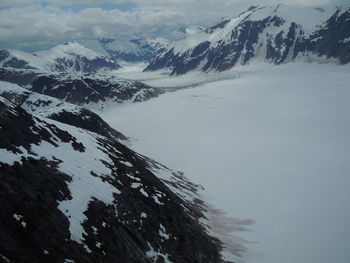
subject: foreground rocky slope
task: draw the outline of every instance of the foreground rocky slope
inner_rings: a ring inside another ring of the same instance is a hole
[[[52,109],[58,113],[67,112],[78,117],[79,108],[55,100],[36,94],[0,83],[2,90],[1,94],[19,104],[17,105],[0,96],[0,178],[2,182],[0,186],[1,203],[0,242],[0,261],[13,262],[222,262],[219,251],[221,246],[219,241],[209,236],[199,221],[203,216],[204,204],[198,199],[197,192],[198,186],[190,183],[179,173],[174,172],[154,161],[134,152],[119,142],[118,136],[110,137],[102,136],[104,130],[94,132],[54,120],[54,114],[47,114],[51,119],[44,117],[42,107],[46,104],[53,105]],[[98,118],[97,127],[102,122]]]
[[[349,52],[350,48],[350,8],[340,8],[333,14],[329,14],[321,9],[294,8],[282,5],[271,7],[252,7],[235,18],[222,21],[221,23],[189,38],[170,45],[168,49],[152,61],[145,70],[150,71],[162,69],[168,69],[173,74],[184,74],[191,70],[210,71],[223,71],[238,65],[244,65],[254,60],[279,64],[294,61],[308,61],[337,62],[343,64],[350,62]]]

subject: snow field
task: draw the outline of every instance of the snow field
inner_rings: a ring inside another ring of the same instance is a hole
[[[103,118],[115,128],[133,138],[133,148],[139,152],[151,157],[173,169],[183,171],[190,180],[206,187],[202,194],[207,202],[231,216],[255,221],[251,231],[241,233],[240,237],[256,243],[248,244],[249,252],[244,253],[242,261],[263,263],[284,262],[330,262],[347,263],[350,256],[349,244],[350,228],[349,190],[350,150],[350,105],[349,66],[294,63],[280,66],[269,66],[263,70],[257,70],[240,78],[211,82],[203,85],[168,93],[144,103],[120,105],[102,114]],[[169,86],[176,86],[176,78],[168,78]]]

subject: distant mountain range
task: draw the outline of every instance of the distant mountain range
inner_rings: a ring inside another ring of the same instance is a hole
[[[207,28],[193,26],[188,28],[177,29],[181,34],[180,40],[170,42],[165,38],[138,38],[127,37],[96,39],[65,43],[48,50],[30,53],[13,50],[0,50],[0,68],[6,68],[27,69],[38,70],[42,72],[73,72],[92,73],[115,70],[121,68],[120,63],[125,62],[144,62],[149,63],[144,71],[152,71],[165,69],[174,75],[187,73],[192,70],[207,71],[221,71],[229,69],[237,65],[245,65],[254,61],[278,64],[294,61],[315,62],[333,62],[343,64],[350,62],[349,48],[350,44],[350,6],[336,9],[308,8],[280,5],[263,7],[253,6],[236,17],[223,19],[220,23]]]
[[[82,41],[83,45],[91,49],[99,52],[117,61],[130,62],[148,62],[155,57],[165,51],[170,42],[164,38],[147,38],[133,39],[121,37],[122,38],[96,39],[97,40]]]
[[[94,108],[103,109],[106,105],[115,103],[143,101],[153,97],[157,96],[163,92],[140,82],[118,78],[113,71],[121,67],[116,61],[110,58],[85,47],[75,42],[71,42],[65,44],[59,45],[49,50],[38,52],[32,54],[13,50],[4,50],[0,51],[0,80],[11,82],[23,86],[32,91],[58,98],[65,101]]]
[[[28,53],[15,50],[0,50],[0,67],[9,68],[38,70],[42,72],[52,71],[59,72],[76,72],[91,73],[103,70],[110,70],[119,69],[121,66],[114,60],[110,58],[85,47],[75,42],[64,43],[51,49],[34,53]]]
[[[150,71],[165,69],[169,70],[174,75],[183,74],[192,70],[209,71],[223,71],[238,65],[245,65],[253,61],[257,61],[278,64],[294,61],[317,62],[334,62],[342,64],[350,63],[350,8],[339,8],[333,13],[320,9],[301,8],[281,5],[270,7],[252,7],[235,18],[225,20],[214,26],[195,34],[190,35],[185,39],[173,43],[168,46],[167,50],[153,59],[145,70]]]

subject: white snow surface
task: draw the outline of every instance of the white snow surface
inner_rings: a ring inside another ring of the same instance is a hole
[[[23,60],[29,63],[29,66],[40,69],[44,68],[44,63],[42,59],[38,57],[33,55],[33,54],[11,49],[12,50],[8,50],[9,54],[9,56],[4,60],[0,62],[0,66],[2,66],[7,62],[14,58],[16,58],[20,60]]]
[[[348,263],[350,256],[350,211],[349,207],[350,189],[350,120],[350,66],[309,63],[291,63],[279,66],[269,66],[238,78],[233,74],[231,79],[211,82],[203,85],[167,93],[159,97],[142,103],[120,105],[103,113],[102,117],[114,127],[133,138],[133,148],[139,152],[151,157],[176,170],[182,170],[190,180],[204,186],[206,190],[202,194],[205,200],[231,217],[251,219],[256,222],[251,231],[240,233],[241,237],[254,243],[248,245],[249,250],[244,255],[242,262],[276,263],[313,262],[324,263],[329,262]],[[176,78],[168,78],[168,86],[177,86]],[[232,258],[227,248],[223,255]]]
[[[152,247],[150,243],[148,243],[150,250],[146,252],[147,257],[151,259],[152,262],[155,262],[159,260],[158,258],[162,258],[164,263],[172,263],[174,262],[170,261],[167,254],[163,254],[159,252],[158,252]]]
[[[87,48],[84,46],[76,42],[69,42],[67,43],[58,45],[48,50],[40,51],[35,53],[35,55],[44,60],[46,59],[48,64],[58,58],[67,57],[77,55],[84,57],[85,57],[90,60],[94,59],[98,57],[103,56],[102,54]]]
[[[62,44],[58,45],[50,49],[36,52],[32,54],[16,50],[6,50],[9,52],[9,56],[7,58],[0,62],[0,66],[3,66],[7,62],[14,58],[21,60],[26,61],[30,67],[37,69],[43,72],[51,72],[52,70],[56,70],[57,59],[62,59],[74,62],[80,57],[84,57],[90,60],[97,58],[104,58],[108,61],[113,61],[105,55],[90,49],[76,42],[69,42]],[[70,72],[74,73],[73,68]]]
[[[24,101],[20,106],[29,113],[38,116],[45,117],[49,117],[54,114],[58,114],[63,111],[70,112],[78,114],[82,111],[82,108],[73,104],[67,103],[61,100],[45,95],[30,91],[15,84],[3,81],[0,81],[0,96],[4,94],[11,94],[14,96],[18,96],[20,95],[26,97],[25,103]]]
[[[142,51],[142,46],[149,45],[156,50],[160,48],[166,47],[169,43],[168,39],[163,38],[159,37],[158,38],[142,39],[138,39],[136,40],[140,42],[140,44],[133,43],[131,38],[119,38],[107,44],[106,45],[107,49],[114,51],[122,52],[127,53],[141,54],[145,51],[143,49]]]
[[[169,40],[161,37],[153,38],[144,38],[138,39],[120,36],[115,39],[111,39],[111,41],[107,43],[101,43],[100,40],[96,39],[81,41],[82,45],[88,47],[88,48],[109,57],[109,52],[117,52],[127,54],[131,54],[143,56],[146,53],[144,52],[151,51],[144,47],[149,46],[156,51],[166,47],[169,45]],[[136,40],[138,43],[132,42]],[[122,63],[124,61],[118,61]]]
[[[108,52],[106,51],[98,40],[99,39],[91,39],[83,41],[82,40],[81,44],[86,47],[94,51],[104,55],[107,56],[109,56]]]
[[[70,225],[71,238],[79,242],[83,242],[83,233],[85,232],[81,224],[87,218],[83,213],[87,210],[87,206],[93,197],[107,204],[111,204],[114,201],[113,194],[120,194],[119,190],[100,178],[96,177],[91,174],[91,171],[98,175],[110,176],[111,170],[102,163],[102,160],[112,163],[107,154],[102,151],[97,142],[98,135],[67,125],[52,121],[57,126],[67,131],[75,137],[79,139],[82,144],[86,147],[85,152],[67,155],[69,150],[62,146],[56,149],[54,156],[55,156],[63,161],[59,168],[67,174],[72,176],[72,182],[69,183],[69,189],[73,198],[70,200],[61,201],[58,207],[63,213],[69,217]],[[45,156],[51,156],[49,154]]]

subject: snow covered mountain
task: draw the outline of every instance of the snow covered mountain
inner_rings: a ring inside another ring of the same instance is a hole
[[[125,136],[119,132],[113,129],[102,119],[96,114],[82,107],[73,104],[67,103],[61,100],[48,96],[40,94],[7,82],[0,81],[0,96],[1,96],[15,104],[20,106],[29,113],[42,117],[47,118],[90,131],[101,135],[113,140],[128,140]]]
[[[295,60],[302,61],[335,61],[343,64],[350,62],[349,50],[350,46],[350,8],[340,8],[333,15],[331,10],[315,9],[279,5],[272,7],[252,7],[235,18],[225,20],[218,24],[204,31],[190,36],[183,40],[171,44],[166,51],[152,60],[145,70],[150,71],[162,69],[170,69],[173,74],[183,74],[191,70],[212,71],[221,71],[229,69],[237,65],[244,65],[254,60],[280,64]]]
[[[114,103],[143,101],[159,95],[162,91],[136,81],[121,79],[110,72],[121,67],[120,65],[108,57],[87,48],[75,42],[71,42],[61,45],[59,45],[47,51],[42,51],[31,54],[19,51],[11,50],[4,50],[0,51],[0,80],[14,83],[20,85],[38,93],[58,98],[68,102],[80,105],[89,105],[94,108],[103,109],[107,104]]]
[[[69,43],[62,44],[52,48],[53,49],[37,52],[32,54],[15,50],[0,50],[0,67],[20,69],[33,69],[42,71],[77,72],[83,72],[87,73],[96,72],[102,70],[113,70],[121,67],[117,62],[110,58],[87,48],[75,42],[67,42]]]
[[[150,60],[166,50],[166,48],[169,44],[168,40],[164,38],[147,38],[133,39],[121,37],[117,39],[100,39],[84,41],[81,43],[85,46],[91,49],[101,53],[114,59],[118,61],[133,62],[149,62]]]
[[[22,69],[0,68],[0,80],[11,82],[23,86],[32,91],[64,100],[64,101],[101,110],[110,104],[128,102],[141,102],[164,93],[160,89],[152,87],[137,81],[122,79],[108,74],[66,73],[44,73],[27,69]]]
[[[102,109],[109,104],[127,102],[137,102],[144,101],[152,97],[156,97],[163,92],[161,90],[136,81],[121,79],[116,77],[105,75],[88,75],[54,74],[39,77],[31,83],[29,89],[38,93],[58,98],[71,103]]]
[[[223,262],[220,255],[221,246],[220,241],[208,235],[204,227],[200,222],[205,206],[198,198],[197,191],[199,186],[192,184],[180,173],[172,171],[158,163],[129,149],[116,138],[111,139],[96,131],[90,131],[81,127],[55,120],[51,116],[66,111],[76,115],[80,108],[39,94],[31,93],[13,84],[0,82],[0,93],[6,95],[12,102],[0,95],[0,180],[0,196],[2,201],[0,205],[0,261],[9,262],[169,262]],[[50,114],[44,113],[44,108],[50,108]]]

